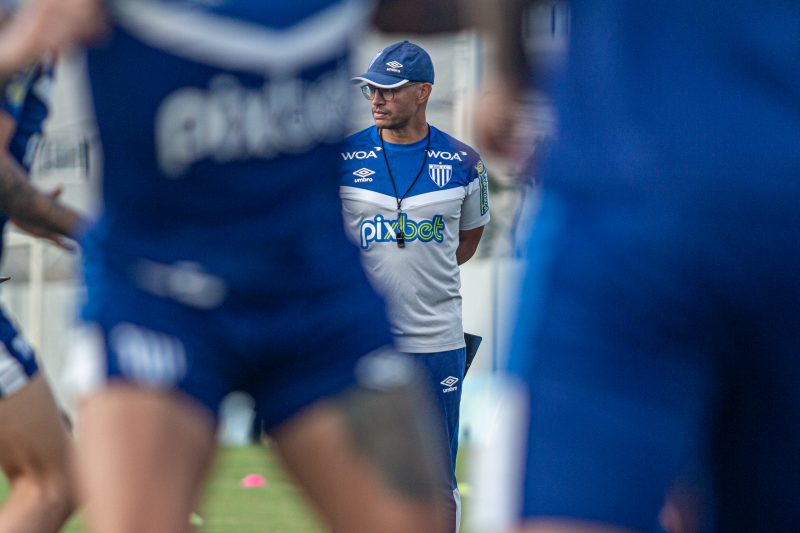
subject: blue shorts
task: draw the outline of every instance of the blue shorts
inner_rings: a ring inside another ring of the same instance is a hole
[[[447,463],[451,470],[445,477],[451,479],[451,488],[456,489],[455,468],[457,455],[461,397],[466,357],[466,348],[461,348],[449,351],[429,353],[409,353],[426,369],[434,395],[435,400],[434,404],[438,411],[435,415],[435,420],[441,420],[443,425],[446,429],[446,436],[449,452],[449,457]]]
[[[0,397],[6,397],[17,391],[27,384],[31,378],[38,372],[38,368],[33,350],[19,333],[11,322],[0,309],[0,349]]]
[[[100,275],[87,279],[88,299],[83,311],[83,341],[74,346],[75,364],[96,368],[101,380],[121,380],[149,387],[176,389],[193,398],[216,414],[223,397],[234,390],[252,394],[266,429],[272,428],[315,401],[341,392],[356,383],[353,366],[363,356],[392,342],[381,303],[366,282],[353,286],[266,299],[229,297],[216,307],[209,309],[186,305],[171,298],[155,296],[107,273]],[[97,382],[98,376],[87,376],[86,380]],[[95,352],[88,361],[86,352]]]
[[[794,531],[800,523],[800,509],[796,499],[800,489],[800,366],[797,355],[800,344],[800,221],[795,200],[779,207],[748,203],[720,207],[711,199],[702,208],[657,200],[620,201],[603,204],[546,191],[529,245],[530,255],[509,369],[528,385],[530,399],[522,517],[559,516],[611,523],[638,530],[652,531],[668,486],[686,465],[701,465],[714,477],[715,511],[719,531]]]
[[[431,414],[430,419],[436,421],[439,427],[445,429],[440,434],[446,445],[441,447],[448,455],[441,460],[444,470],[437,477],[444,481],[443,488],[445,499],[450,507],[450,515],[455,519],[454,530],[458,530],[461,514],[461,499],[458,490],[455,472],[458,446],[460,407],[466,360],[466,347],[443,352],[423,353],[409,353],[425,369],[433,395],[432,409],[436,410]]]

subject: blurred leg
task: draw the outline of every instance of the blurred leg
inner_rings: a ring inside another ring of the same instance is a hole
[[[90,396],[81,407],[80,430],[80,472],[87,503],[86,520],[88,531],[95,533],[177,533],[191,530],[186,520],[196,503],[215,448],[214,425],[209,412],[180,394],[116,384]]]
[[[440,495],[436,488],[431,461],[435,459],[414,428],[415,422],[401,402],[395,402],[395,410],[385,408],[391,405],[356,397],[357,393],[343,402],[321,402],[305,410],[277,429],[274,434],[284,461],[333,530],[342,533],[426,533],[453,532],[453,525],[447,523]],[[354,410],[349,406],[359,404]]]
[[[39,533],[58,531],[75,507],[75,496],[70,477],[72,447],[71,440],[62,423],[52,394],[46,381],[39,372],[18,392],[0,400],[0,465],[8,477],[11,487],[11,493],[0,509],[0,531],[7,533]]]

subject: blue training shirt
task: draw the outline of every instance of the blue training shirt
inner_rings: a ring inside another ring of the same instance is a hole
[[[230,294],[257,300],[259,296],[315,291],[325,287],[346,285],[359,276],[358,263],[341,230],[334,166],[347,126],[350,83],[350,41],[354,30],[370,13],[364,0],[299,0],[289,3],[242,0],[219,2],[142,0],[112,3],[113,35],[106,44],[89,52],[88,63],[96,115],[104,154],[104,180],[101,216],[84,240],[91,265],[102,265],[104,272],[139,283],[158,275],[159,265],[189,264],[224,281]],[[86,277],[95,275],[90,265]]]
[[[796,243],[800,197],[800,1],[766,0],[761,2],[665,0],[577,1],[571,2],[571,42],[567,65],[555,88],[561,134],[542,172],[546,194],[529,247],[530,260],[509,369],[529,381],[532,397],[525,514],[605,520],[636,529],[649,528],[676,467],[698,445],[712,444],[719,531],[788,531],[796,529],[796,437],[796,387],[791,383],[797,320]],[[710,442],[700,429],[713,430]]]
[[[345,224],[351,238],[361,250],[362,262],[375,287],[385,295],[389,309],[389,317],[398,350],[414,353],[442,352],[464,347],[460,288],[460,272],[456,257],[460,231],[470,230],[484,226],[490,220],[487,172],[479,156],[471,147],[430,125],[430,145],[426,156],[427,138],[411,144],[381,143],[377,127],[373,126],[349,137],[340,157],[340,188]],[[406,247],[398,248],[398,234],[402,230]],[[393,187],[387,167],[387,161],[397,187]],[[402,213],[397,212],[397,198],[401,198]]]
[[[555,87],[560,123],[560,138],[542,175],[549,185],[585,195],[652,195],[711,208],[746,197],[748,205],[785,202],[789,190],[797,199],[800,187],[795,170],[800,167],[800,115],[796,111],[800,102],[800,49],[796,44],[800,28],[800,3],[794,0],[767,0],[758,3],[715,0],[700,2],[687,0],[606,2],[579,0],[571,2],[571,40],[567,65]]]

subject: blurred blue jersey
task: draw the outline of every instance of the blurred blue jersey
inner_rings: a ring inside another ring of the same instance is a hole
[[[216,412],[222,398],[231,390],[247,390],[255,399],[266,426],[271,428],[319,398],[338,393],[355,383],[355,361],[391,341],[380,298],[372,291],[359,263],[357,250],[348,243],[343,230],[338,193],[337,159],[347,126],[350,85],[349,56],[353,28],[370,13],[362,0],[300,0],[287,3],[235,0],[220,2],[139,0],[109,3],[114,26],[110,40],[88,54],[88,67],[103,155],[102,212],[84,239],[86,299],[82,314],[89,336],[98,335],[102,352],[85,350],[92,357],[100,356],[107,378],[175,388]]]
[[[800,47],[796,46],[800,25],[800,3],[793,0],[767,0],[761,3],[714,1],[643,2],[632,0],[609,2],[578,0],[571,2],[571,41],[567,67],[557,84],[556,95],[561,124],[560,139],[546,175],[552,186],[589,194],[651,194],[690,201],[686,194],[693,194],[698,206],[711,205],[746,194],[756,203],[788,200],[786,193],[800,194],[800,183],[794,170],[800,167],[800,114],[796,113],[800,102]]]
[[[577,0],[572,4],[572,41],[567,65],[554,89],[561,119],[559,139],[543,167],[544,194],[528,247],[530,255],[509,368],[528,383],[530,407],[522,516],[564,516],[616,524],[637,530],[651,530],[668,487],[685,468],[706,467],[711,474],[717,531],[796,531],[800,518],[796,498],[800,485],[800,439],[797,346],[800,341],[800,251],[798,247],[800,188],[800,4],[794,0],[747,2],[633,1],[608,2]]]
[[[337,177],[333,169],[347,126],[350,90],[349,47],[353,25],[367,16],[366,3],[360,0],[303,0],[286,3],[256,1],[200,2],[150,0],[112,3],[113,36],[106,45],[89,52],[88,63],[97,120],[104,153],[103,209],[99,220],[86,239],[87,250],[101,252],[103,268],[137,281],[141,258],[161,264],[190,261],[225,283],[229,295],[239,294],[256,299],[261,295],[311,293],[323,287],[342,286],[361,276],[353,249],[345,243],[337,196]]]
[[[43,129],[43,122],[47,118],[52,82],[52,76],[50,70],[41,66],[36,66],[27,69],[16,75],[8,85],[3,96],[2,109],[16,121],[16,129],[9,143],[9,151],[14,158],[26,171],[30,170],[33,160]]]

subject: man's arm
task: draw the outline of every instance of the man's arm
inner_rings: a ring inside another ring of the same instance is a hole
[[[73,238],[83,224],[83,219],[78,213],[57,200],[60,190],[49,195],[40,192],[29,183],[24,172],[10,157],[3,155],[0,159],[0,210],[22,229],[36,236],[47,239],[64,248],[71,249],[64,237]]]
[[[496,0],[489,2],[482,0],[461,0],[467,23],[481,30],[489,43],[490,57],[488,64],[491,71],[485,77],[486,81],[475,114],[475,135],[478,145],[489,152],[508,158],[518,157],[521,149],[517,132],[521,118],[522,99],[529,81],[530,70],[525,50],[522,27],[526,9],[538,0]]]
[[[462,7],[459,0],[380,0],[373,21],[376,28],[383,32],[396,33],[394,32],[425,34],[447,32],[454,32],[464,28],[465,24]]]
[[[489,63],[495,70],[492,75],[500,76],[504,82],[517,89],[523,88],[527,85],[528,68],[522,31],[522,26],[526,9],[538,0],[494,0],[490,2],[483,0],[460,0],[462,17],[465,26],[474,27],[482,31],[489,41],[493,49],[492,59]]]
[[[26,2],[16,15],[0,30],[0,89],[16,71],[37,60],[43,55],[57,53],[74,45],[101,36],[106,28],[106,20],[101,0],[38,0],[30,2]]]
[[[469,260],[474,255],[482,236],[484,230],[483,226],[469,230],[465,230],[459,231],[459,244],[456,251],[456,258],[459,265],[463,264]]]
[[[4,110],[0,110],[0,211],[8,215],[17,226],[30,234],[47,239],[64,248],[72,248],[62,237],[73,237],[82,223],[79,214],[56,201],[61,191],[57,190],[48,195],[40,192],[31,185],[24,170],[17,164],[8,151],[8,147],[17,126],[15,119]]]

